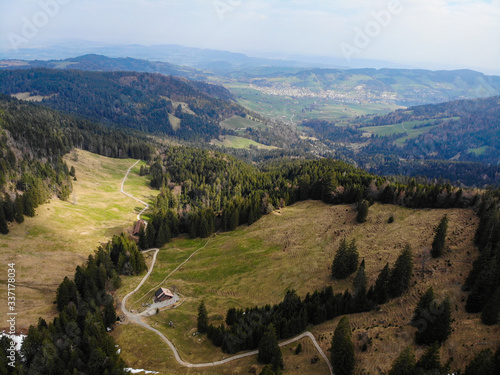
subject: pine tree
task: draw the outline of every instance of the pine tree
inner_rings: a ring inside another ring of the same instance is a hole
[[[348,318],[344,316],[340,321],[334,333],[331,349],[331,361],[335,375],[350,375],[354,372],[355,362],[354,346],[352,341],[350,324]]]
[[[363,290],[362,289],[366,291],[366,286],[367,280],[366,282],[365,265],[365,260],[363,259],[359,267],[358,271],[354,280],[353,284],[355,295],[359,290]]]
[[[351,274],[356,271],[358,264],[359,257],[355,240],[352,240],[348,245],[345,239],[343,239],[336,254],[332,264],[332,277],[336,279],[345,279]]]
[[[26,216],[30,217],[34,217],[35,215],[35,208],[36,204],[34,198],[32,189],[29,189],[23,196],[23,214]]]
[[[14,204],[15,210],[15,221],[20,224],[24,222],[24,213],[23,215],[24,208],[23,197],[20,195],[16,195],[16,199]]]
[[[481,319],[484,324],[489,325],[493,325],[497,323],[499,318],[500,310],[500,286],[496,290],[485,305],[482,311],[481,315]]]
[[[198,308],[198,315],[197,326],[198,332],[203,333],[207,332],[208,326],[208,313],[205,306],[204,301],[202,301]]]
[[[76,177],[76,172],[74,166],[71,166],[71,168],[69,174],[71,177]]]
[[[146,233],[143,225],[140,226],[139,235],[139,240],[138,245],[141,250],[145,250],[149,248],[148,247],[146,236]]]
[[[4,214],[3,203],[4,202],[0,201],[0,234],[1,234],[5,235],[9,233],[9,230],[7,222]]]
[[[71,302],[77,303],[77,288],[74,282],[67,277],[63,281],[59,286],[56,293],[56,301],[57,307],[59,311],[63,311],[64,307],[66,306]]]
[[[277,335],[275,327],[270,323],[266,328],[266,329],[259,342],[258,349],[258,361],[265,364],[273,364],[273,371],[279,371],[284,368],[284,362],[283,364],[282,354],[278,344]]]
[[[410,246],[406,245],[397,259],[394,268],[392,269],[389,284],[389,295],[393,298],[401,296],[409,287],[413,269],[413,265],[412,252]]]
[[[156,244],[156,231],[154,226],[152,222],[147,226],[146,232],[146,236],[147,248],[154,248]]]
[[[466,368],[464,375],[494,375],[499,373],[495,373],[495,360],[492,351],[489,349],[485,349],[476,355]]]
[[[378,276],[373,290],[373,295],[372,300],[377,304],[381,305],[387,302],[389,298],[389,293],[390,271],[389,264],[387,263]]]
[[[111,296],[110,299],[109,297],[104,305],[104,323],[106,327],[112,327],[113,323],[114,325],[117,319],[116,312],[116,311],[114,307],[113,299]]]
[[[366,311],[370,309],[370,305],[367,296],[367,292],[366,288],[367,284],[365,270],[365,263],[364,259],[363,259],[357,273],[353,283],[354,291],[353,305],[354,311],[359,312]]]
[[[3,204],[3,208],[5,216],[6,221],[9,222],[14,222],[15,218],[15,211],[14,204],[11,199],[9,194],[5,194],[5,196]]]
[[[394,361],[391,369],[387,375],[415,375],[415,370],[416,360],[415,355],[411,347],[407,347]]]
[[[431,254],[433,258],[440,257],[443,253],[445,246],[446,237],[448,225],[448,219],[446,214],[442,219],[436,230],[434,241],[433,239]]]
[[[447,339],[451,333],[451,307],[449,299],[447,297],[440,305],[436,302],[433,288],[431,286],[420,299],[414,312],[414,315],[411,323],[418,328],[415,338],[416,343],[420,345],[429,345],[435,343],[442,343],[447,340]]]
[[[356,221],[359,223],[365,223],[368,215],[369,207],[369,202],[365,200],[363,200],[357,204],[357,212]]]
[[[416,364],[416,370],[417,374],[428,374],[428,373],[437,375],[443,373],[443,368],[440,359],[440,346],[438,343],[434,343],[428,348],[420,358]]]

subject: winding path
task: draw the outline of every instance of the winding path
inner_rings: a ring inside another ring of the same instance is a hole
[[[139,290],[149,277],[153,270],[159,250],[157,247],[143,252],[144,253],[154,252],[151,265],[147,273],[135,289],[127,294],[123,299],[121,305],[121,309],[124,314],[130,321],[156,333],[171,349],[177,362],[184,367],[195,368],[212,367],[225,364],[232,361],[258,354],[258,350],[247,352],[218,361],[206,363],[195,364],[183,361],[173,343],[161,332],[141,320],[141,315],[133,313],[127,310],[126,305],[127,299]],[[278,343],[280,347],[285,346],[306,337],[310,338],[319,353],[328,365],[331,375],[334,375],[332,366],[328,358],[319,345],[314,336],[311,332],[305,332],[300,335],[285,341]],[[145,202],[124,191],[124,184],[131,170],[141,160],[137,160],[127,171],[121,185],[121,192],[131,198],[147,206],[137,215],[138,221],[142,215],[150,206]],[[182,263],[167,276],[165,280],[191,259],[194,255],[207,246],[209,239],[205,245],[194,252]]]

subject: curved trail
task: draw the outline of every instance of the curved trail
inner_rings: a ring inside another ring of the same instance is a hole
[[[140,216],[148,209],[149,209],[149,204],[143,201],[124,191],[124,185],[127,178],[132,168],[140,162],[140,160],[138,160],[128,169],[122,181],[121,188],[121,192],[125,195],[145,205],[145,207],[142,211],[141,210],[137,216],[137,220],[140,220]]]
[[[161,332],[142,321],[140,315],[128,311],[126,307],[126,303],[129,297],[139,290],[149,277],[152,272],[160,249],[154,248],[143,252],[143,253],[154,252],[151,265],[147,273],[135,289],[127,294],[123,299],[121,305],[121,309],[124,314],[130,321],[156,333],[171,349],[177,362],[184,367],[195,368],[211,367],[221,365],[239,359],[259,354],[257,350],[248,352],[237,355],[218,361],[206,363],[195,364],[183,361],[173,343]],[[319,353],[328,365],[331,375],[333,375],[333,368],[328,358],[318,344],[314,336],[311,332],[305,332],[300,335],[285,341],[278,343],[280,347],[288,345],[305,337],[310,338]],[[147,206],[137,215],[138,221],[142,215],[150,206],[145,202],[124,191],[124,184],[131,170],[141,160],[137,160],[127,171],[121,185],[121,192],[131,198]],[[191,259],[194,255],[207,246],[209,239],[205,245],[197,250],[167,276],[165,280]]]

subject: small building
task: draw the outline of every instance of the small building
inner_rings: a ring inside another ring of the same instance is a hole
[[[155,293],[154,298],[154,302],[156,303],[161,302],[172,299],[174,296],[174,295],[169,289],[163,288],[159,288]]]
[[[139,235],[141,228],[145,229],[147,225],[147,224],[144,220],[140,219],[135,224],[133,228],[133,230],[132,234],[135,236]]]

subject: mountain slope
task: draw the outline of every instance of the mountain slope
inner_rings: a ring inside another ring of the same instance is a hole
[[[196,79],[204,78],[207,74],[192,68],[184,67],[175,65],[165,62],[134,59],[129,57],[125,58],[110,58],[105,56],[94,54],[87,54],[87,55],[59,60],[35,60],[31,61],[27,60],[0,60],[0,70],[26,69],[41,68],[67,70],[67,69],[87,71],[131,71],[149,73],[158,73]]]
[[[220,134],[219,122],[236,115],[245,115],[245,110],[238,105],[227,100],[231,98],[231,94],[224,88],[215,86],[157,74],[126,72],[89,72],[42,69],[28,70],[0,71],[0,92],[7,94],[29,94],[27,99],[37,96],[46,106],[85,117],[94,121],[147,131],[153,133],[162,133],[189,140],[201,139],[208,140]],[[175,117],[180,119],[180,129],[174,130],[169,119]],[[213,95],[225,98],[219,100]]]

